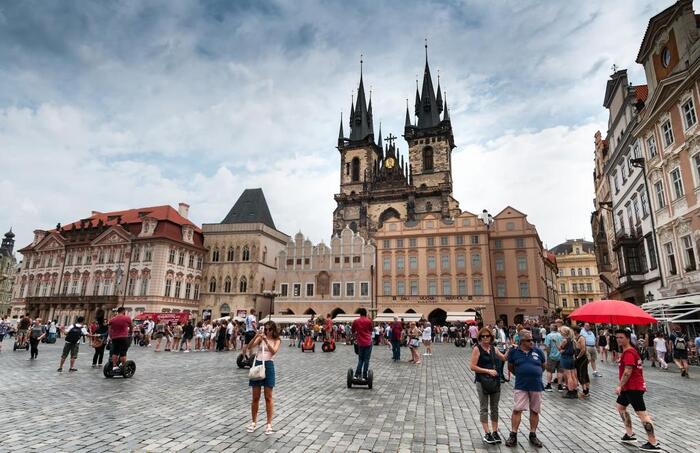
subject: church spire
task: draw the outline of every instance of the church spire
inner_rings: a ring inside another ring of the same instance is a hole
[[[406,99],[406,110],[405,123],[405,127],[409,127],[412,126],[410,116],[408,104],[408,99]]]
[[[368,109],[365,94],[363,79],[363,61],[361,58],[361,69],[360,80],[358,90],[358,94],[354,109],[352,112],[350,140],[353,141],[358,141],[366,139],[368,136],[372,142],[373,136],[373,132],[371,128],[371,114]]]
[[[445,93],[444,110],[443,121],[450,121],[449,111],[448,109],[446,91]]]
[[[438,112],[442,114],[443,108],[443,101],[441,93],[440,78],[439,68],[438,70],[437,79],[438,77],[437,94],[436,103],[438,108]]]
[[[426,39],[425,49],[426,55],[423,81],[420,99],[420,110],[418,113],[418,128],[430,128],[438,125],[440,121],[438,104],[435,95],[435,91],[433,87],[428,61],[427,48],[427,41]]]
[[[339,130],[338,143],[339,147],[344,145],[344,139],[345,141],[344,135],[343,122],[342,111],[341,113]]]

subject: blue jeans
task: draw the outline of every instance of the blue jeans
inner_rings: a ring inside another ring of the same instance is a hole
[[[401,345],[400,340],[397,340],[392,338],[391,340],[392,352],[392,356],[393,360],[400,360],[400,347]]]
[[[371,345],[366,347],[360,346],[358,349],[358,364],[355,372],[355,376],[357,377],[361,376],[366,379],[367,377],[372,347]]]

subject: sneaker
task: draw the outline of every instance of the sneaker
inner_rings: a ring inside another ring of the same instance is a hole
[[[428,356],[430,354],[426,353],[421,354],[424,356]]]
[[[495,443],[500,444],[502,443],[502,440],[498,432],[494,432],[490,434],[495,442]]]
[[[55,371],[60,372],[62,372],[64,370],[60,367]]]
[[[557,387],[557,391],[560,392],[562,392],[564,389],[562,384],[559,384]]]
[[[69,368],[69,372],[74,372],[79,370],[76,368]]]
[[[638,448],[642,451],[656,452],[661,451],[662,451],[658,443],[655,445],[652,444],[648,442]]]
[[[598,372],[600,371],[597,371],[593,372],[593,375],[596,377],[602,377],[602,373]]]
[[[636,434],[628,435],[625,433],[621,440],[622,443],[633,445],[636,445],[637,441]]]
[[[563,396],[564,399],[576,399],[578,396],[576,391],[567,391]]]
[[[545,386],[544,391],[551,392],[553,391],[551,383],[549,383]]]
[[[517,433],[513,432],[510,432],[510,434],[508,438],[505,443],[506,446],[509,447],[515,447],[517,444]]]
[[[485,433],[482,437],[482,441],[488,444],[494,444],[496,443],[494,439],[493,438],[491,433]]]
[[[540,448],[543,446],[542,442],[538,439],[536,433],[530,433],[529,438],[529,443],[536,447],[536,448]]]
[[[683,368],[681,371],[681,377],[685,377],[686,376],[686,372]]]
[[[552,382],[554,384],[558,384],[558,378],[554,378]]]

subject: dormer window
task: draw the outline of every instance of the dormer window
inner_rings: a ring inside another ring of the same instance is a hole
[[[668,68],[671,62],[671,52],[669,48],[668,47],[664,47],[662,51],[661,58],[662,65],[664,68]]]

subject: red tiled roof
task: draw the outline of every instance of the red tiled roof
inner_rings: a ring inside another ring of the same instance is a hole
[[[636,85],[638,86],[634,86],[636,99],[639,101],[645,102],[647,100],[649,91],[648,90],[648,86],[646,85]]]

